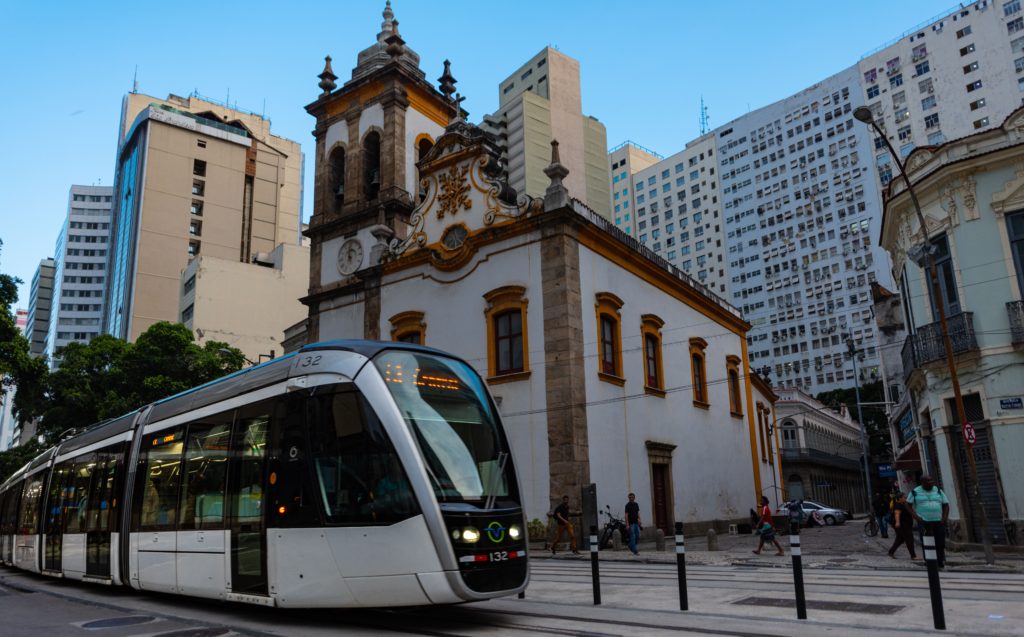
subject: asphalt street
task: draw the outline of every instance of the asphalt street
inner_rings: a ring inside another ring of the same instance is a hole
[[[860,524],[804,531],[803,537],[808,619],[797,620],[790,556],[752,555],[755,536],[720,537],[720,551],[708,551],[701,538],[687,539],[688,612],[680,612],[674,552],[671,545],[661,554],[644,547],[639,558],[618,550],[600,554],[602,605],[594,606],[590,557],[564,557],[538,552],[531,562],[532,578],[524,599],[509,598],[454,607],[389,610],[287,610],[200,600],[76,583],[0,567],[0,633],[5,637],[158,637],[200,637],[226,635],[271,635],[300,636],[406,634],[449,636],[486,635],[762,635],[766,636],[950,634],[988,636],[1020,635],[1024,619],[1024,579],[1017,556],[1001,556],[996,566],[987,566],[977,555],[952,553],[941,580],[947,631],[933,631],[926,572],[915,562],[887,558],[888,540],[863,537]],[[788,553],[787,536],[779,536]]]

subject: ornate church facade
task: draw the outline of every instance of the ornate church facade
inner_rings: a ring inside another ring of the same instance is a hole
[[[517,195],[508,185],[492,137],[464,119],[447,61],[437,89],[426,81],[417,55],[404,44],[389,5],[376,43],[360,53],[350,80],[338,88],[329,57],[321,78],[322,95],[306,109],[316,118],[315,207],[308,234],[313,242],[306,341],[352,338],[412,341],[452,352],[471,363],[487,382],[507,428],[529,518],[542,518],[565,493],[578,505],[582,487],[596,483],[598,505],[619,512],[628,492],[636,492],[646,523],[669,531],[677,519],[693,530],[744,519],[759,496],[781,493],[772,390],[750,372],[745,337],[749,327],[736,309],[614,227],[571,196],[562,183],[568,171],[559,163],[557,142],[553,139],[548,191],[542,200]]]

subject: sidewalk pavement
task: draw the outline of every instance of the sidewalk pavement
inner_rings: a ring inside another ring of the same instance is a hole
[[[895,537],[891,531],[888,538],[864,536],[863,529],[865,518],[859,518],[841,525],[801,529],[803,568],[839,568],[885,570],[925,569],[925,560],[911,561],[906,548],[901,546],[897,551],[895,560],[886,554]],[[775,566],[782,568],[791,568],[790,559],[777,556],[775,546],[767,544],[759,556],[751,552],[757,548],[759,537],[753,534],[737,535],[719,534],[717,538],[719,551],[708,551],[706,535],[688,535],[685,539],[687,564],[715,566],[755,565],[760,567]],[[1024,573],[1024,553],[996,553],[996,564],[987,565],[981,552],[946,551],[946,571],[965,572]],[[657,552],[653,542],[641,543],[639,556],[634,556],[626,549],[601,551],[600,558],[606,561],[644,561],[652,563],[675,563],[674,539],[670,536],[665,538],[665,551]],[[789,556],[789,536],[779,532],[775,537]],[[554,559],[589,559],[588,551],[582,551],[580,556],[559,553]],[[915,549],[918,557],[923,558],[923,549],[915,538]],[[547,551],[534,551],[533,557],[551,556]]]

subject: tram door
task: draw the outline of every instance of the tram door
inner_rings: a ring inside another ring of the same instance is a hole
[[[67,480],[71,474],[70,465],[65,464],[55,468],[52,474],[46,501],[47,508],[44,523],[45,545],[43,570],[53,572],[61,572],[62,566],[63,521],[64,516],[63,497]]]
[[[86,575],[108,579],[111,575],[111,551],[112,533],[117,521],[117,487],[115,480],[119,471],[119,460],[123,452],[121,446],[101,450],[95,457],[97,462],[93,468],[92,480],[88,496],[86,514]]]
[[[230,540],[231,586],[233,593],[264,594],[268,592],[266,565],[265,510],[264,486],[266,478],[266,449],[273,402],[267,401],[241,409],[238,413],[232,444],[229,490],[230,511],[229,516]]]

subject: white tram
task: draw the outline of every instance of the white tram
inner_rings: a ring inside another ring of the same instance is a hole
[[[528,577],[525,528],[514,466],[498,414],[481,378],[466,363],[434,349],[401,343],[337,341],[305,346],[301,351],[237,373],[97,425],[41,454],[0,486],[0,563],[47,575],[154,591],[286,607],[376,607],[457,603],[513,594],[525,589]]]

